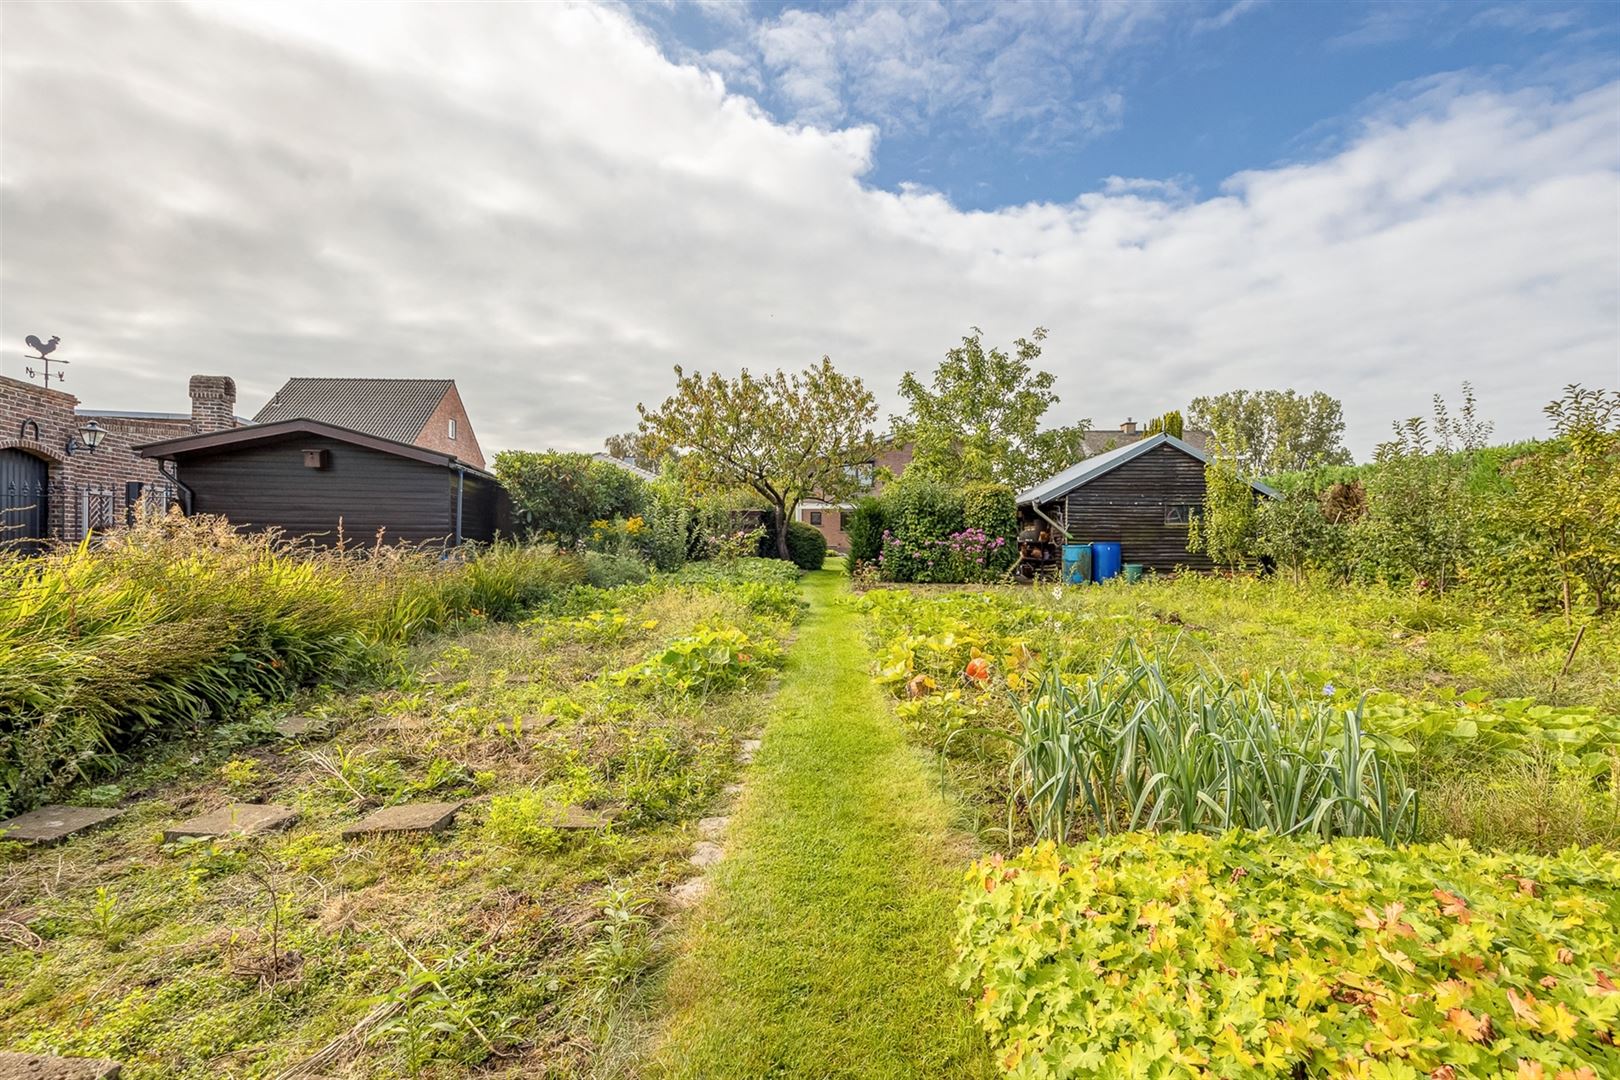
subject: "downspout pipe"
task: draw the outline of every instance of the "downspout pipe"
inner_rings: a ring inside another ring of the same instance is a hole
[[[1031,503],[1030,505],[1035,514],[1050,524],[1059,533],[1061,533],[1066,541],[1071,541],[1072,537],[1068,530],[1059,524],[1042,510],[1039,505],[1035,503]]]
[[[466,470],[460,463],[452,463],[458,475],[454,521],[454,543],[458,548],[463,542],[463,511]]]

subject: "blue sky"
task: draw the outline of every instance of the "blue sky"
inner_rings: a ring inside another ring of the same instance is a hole
[[[868,184],[894,191],[909,183],[941,191],[959,208],[984,209],[1037,201],[1063,202],[1106,187],[1110,177],[1174,182],[1190,195],[1211,195],[1235,172],[1324,156],[1336,149],[1366,110],[1438,77],[1465,79],[1504,89],[1548,84],[1566,90],[1612,78],[1620,64],[1620,3],[1282,3],[1271,0],[1083,5],[1035,4],[707,3],[677,0],[630,6],[671,57],[700,64],[726,77],[728,90],[753,97],[775,120],[838,127],[872,125],[880,136]]]

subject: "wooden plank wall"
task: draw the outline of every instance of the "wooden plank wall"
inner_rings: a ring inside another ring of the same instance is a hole
[[[1173,503],[1201,505],[1205,494],[1204,464],[1166,443],[1114,469],[1042,508],[1067,528],[1075,542],[1110,541],[1121,542],[1124,562],[1141,563],[1156,572],[1168,572],[1179,566],[1199,571],[1214,568],[1207,556],[1187,551],[1187,527],[1164,524],[1166,506]]]
[[[178,462],[179,479],[194,492],[193,512],[226,515],[236,526],[253,531],[275,526],[293,534],[310,536],[321,543],[334,543],[340,517],[348,544],[371,544],[379,527],[388,541],[426,542],[449,538],[453,535],[454,472],[446,468],[322,437],[294,435],[286,439],[184,455]],[[305,467],[303,450],[325,449],[330,463],[324,470]]]

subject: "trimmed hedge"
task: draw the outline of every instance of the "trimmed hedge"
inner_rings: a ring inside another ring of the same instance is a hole
[[[845,528],[850,544],[850,555],[852,563],[873,563],[881,556],[886,519],[882,501],[876,497],[868,496],[859,500],[854,509],[846,518]]]
[[[1137,832],[1063,848],[1048,843],[1005,862],[998,856],[973,865],[960,915],[956,976],[1008,1072],[1015,1077],[1324,1076],[1407,1080],[1510,1076],[1581,1080],[1620,1075],[1620,854],[1577,848],[1555,857],[1484,853],[1460,841],[1393,849],[1366,839],[1307,845],[1258,833],[1232,832],[1219,837]]]
[[[787,544],[792,562],[801,569],[809,571],[821,569],[825,561],[828,551],[827,541],[820,530],[803,522],[789,521]]]

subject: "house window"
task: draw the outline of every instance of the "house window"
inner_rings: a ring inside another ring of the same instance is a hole
[[[448,420],[448,438],[451,440],[455,440],[457,436],[457,426],[456,421],[453,417]]]
[[[1194,516],[1200,513],[1201,507],[1195,503],[1166,503],[1164,518],[1164,525],[1174,527],[1187,527]]]
[[[809,520],[811,525],[819,527],[822,525],[822,511],[809,511]]]
[[[849,513],[845,511],[839,511],[838,530],[844,532],[848,532]]]

